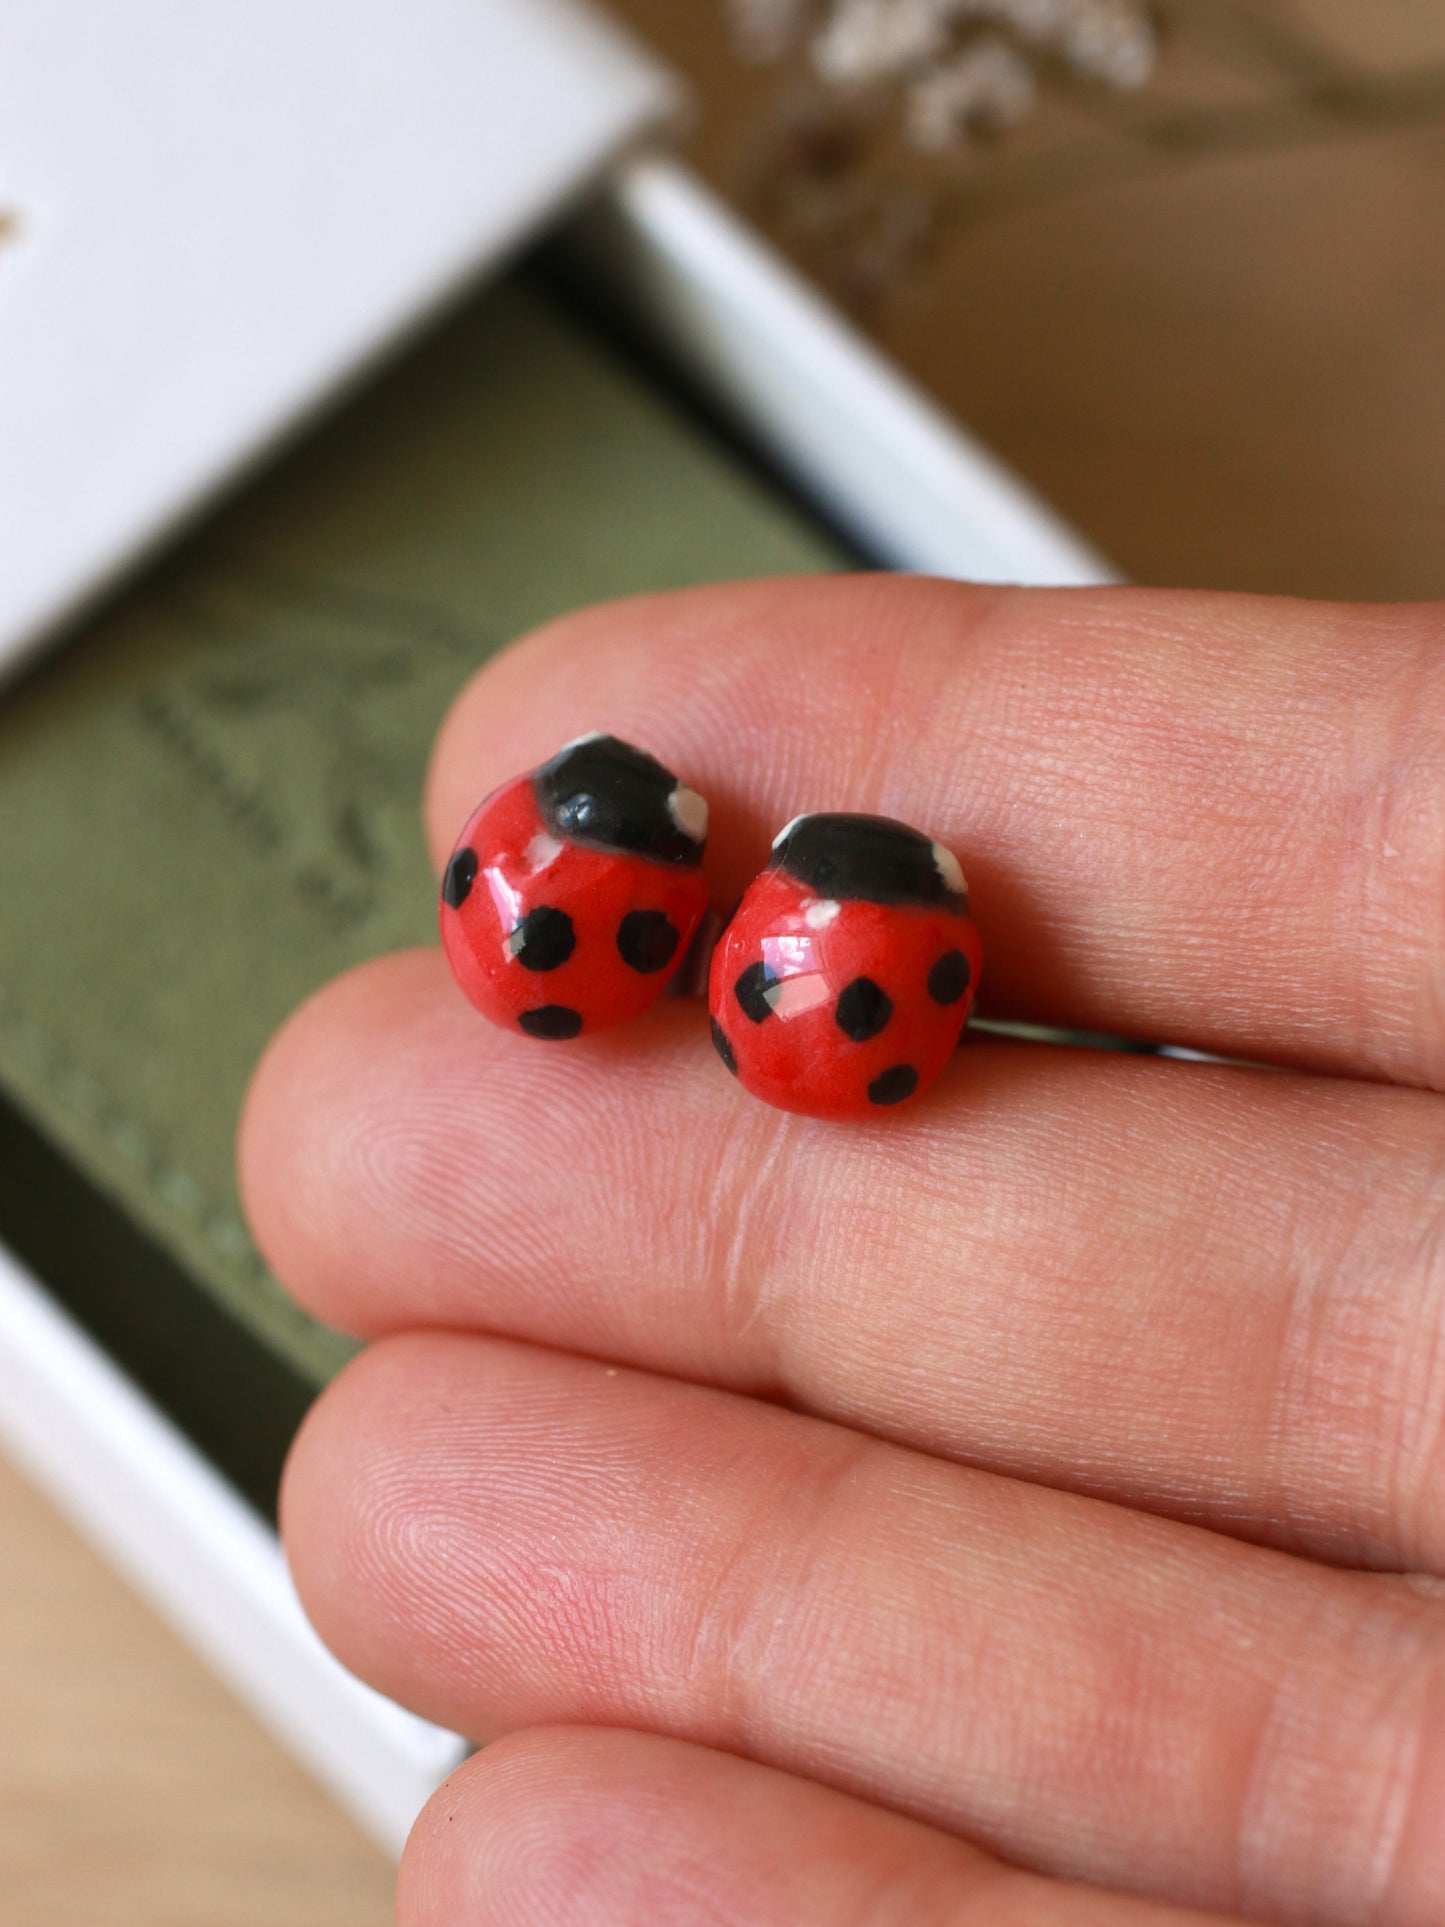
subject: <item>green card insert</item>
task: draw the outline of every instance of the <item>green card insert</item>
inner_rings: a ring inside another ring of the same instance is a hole
[[[352,1348],[294,1306],[266,1271],[242,1224],[232,1167],[235,1119],[252,1065],[286,1014],[329,977],[387,949],[435,939],[435,889],[421,837],[418,802],[430,741],[449,700],[482,660],[511,637],[569,607],[621,594],[721,578],[835,568],[847,558],[807,514],[598,338],[551,290],[524,273],[479,298],[231,503],[0,703],[0,1234],[261,1508],[270,1510],[282,1455],[306,1402]]]

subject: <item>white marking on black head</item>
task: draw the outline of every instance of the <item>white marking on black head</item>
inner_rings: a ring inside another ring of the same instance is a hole
[[[700,848],[705,844],[708,829],[709,813],[707,802],[699,793],[679,783],[669,796],[667,806],[674,823],[681,832]]]
[[[615,737],[597,732],[568,745],[533,773],[532,782],[540,813],[552,834],[584,846],[633,853],[670,864],[695,867],[701,859],[702,843],[682,827],[671,806],[674,795],[682,788],[675,775],[654,758]]]
[[[887,818],[841,813],[814,813],[797,818],[780,834],[773,847],[773,864],[824,898],[937,907],[964,914],[967,908],[960,870],[948,851],[949,869],[936,855],[943,847],[907,826]]]
[[[819,930],[827,928],[841,912],[841,904],[835,899],[813,899],[804,905],[804,919],[810,929]]]
[[[967,896],[966,881],[957,857],[945,846],[935,841],[932,845],[933,860],[947,892],[960,896]]]

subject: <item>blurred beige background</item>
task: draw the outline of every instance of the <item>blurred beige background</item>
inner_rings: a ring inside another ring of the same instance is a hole
[[[1130,574],[1144,580],[1374,597],[1445,592],[1445,354],[1445,8],[1418,0],[1169,0],[1155,82],[1110,104],[1064,87],[1026,124],[927,180],[891,150],[833,144],[788,76],[735,61],[719,0],[625,0],[620,9],[694,77],[703,109],[690,141],[697,162],[861,316],[880,341],[1062,508]],[[278,1748],[11,1471],[0,1472],[0,1922],[4,1926],[367,1927],[390,1920],[391,1869]]]
[[[1159,583],[1376,598],[1445,594],[1445,354],[1445,8],[1428,0],[1158,0],[1159,64],[1149,84],[1123,98],[1044,74],[1037,109],[1019,125],[939,166],[910,165],[886,137],[855,136],[820,114],[802,60],[778,69],[739,62],[724,0],[621,0],[617,8],[689,73],[703,105],[691,146],[704,170],[859,311],[876,338],[1062,509],[1133,578]]]

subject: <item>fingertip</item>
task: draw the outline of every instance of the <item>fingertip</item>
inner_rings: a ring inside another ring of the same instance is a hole
[[[440,729],[429,768],[425,812],[430,848],[440,870],[467,815],[492,788],[544,760],[573,735],[603,728],[647,749],[707,798],[712,808],[708,869],[718,893],[735,895],[758,868],[778,827],[801,807],[873,807],[876,800],[849,790],[851,768],[862,767],[864,786],[877,777],[880,694],[897,676],[921,631],[961,639],[997,604],[1016,591],[872,574],[769,579],[636,597],[574,612],[522,638],[484,666],[458,696]],[[921,654],[917,708],[926,695],[928,651]],[[819,774],[836,769],[836,791]],[[835,665],[813,678],[810,663]]]
[[[809,1884],[807,1864],[821,1843],[808,1837],[817,1809],[854,1806],[775,1772],[683,1741],[622,1729],[559,1725],[529,1728],[504,1737],[466,1761],[422,1810],[404,1852],[397,1890],[398,1927],[450,1927],[462,1919],[486,1927],[621,1927],[621,1923],[725,1917],[773,1925]],[[796,1880],[775,1863],[790,1818]],[[817,1918],[806,1905],[791,1921]],[[927,1842],[923,1829],[896,1823]]]
[[[293,1583],[305,1612],[323,1641],[345,1666],[381,1691],[400,1696],[412,1674],[410,1655],[426,1650],[427,1630],[407,1578],[410,1562],[403,1542],[426,1531],[437,1512],[424,1478],[414,1471],[414,1447],[446,1424],[447,1340],[423,1331],[379,1340],[348,1363],[318,1396],[292,1442],[281,1480],[278,1521]]]
[[[575,1831],[566,1812],[566,1782],[577,1773],[567,1728],[532,1728],[502,1737],[464,1762],[432,1795],[413,1824],[400,1864],[396,1897],[397,1927],[453,1927],[454,1922],[522,1921],[538,1908],[555,1912],[559,1895],[547,1891],[566,1879],[565,1862],[576,1850]],[[598,1740],[616,1738],[603,1730]]]
[[[291,1443],[283,1469],[278,1496],[278,1528],[293,1585],[310,1622],[324,1642],[345,1662],[350,1640],[338,1607],[356,1595],[360,1553],[352,1516],[358,1495],[365,1483],[341,1447],[346,1413],[353,1409],[353,1395],[358,1383],[364,1387],[374,1372],[375,1360],[364,1352],[344,1366],[313,1402]]]
[[[271,1270],[315,1317],[365,1336],[368,1327],[353,1320],[356,1301],[335,1292],[336,1268],[327,1261],[337,1241],[336,1209],[367,1189],[356,1182],[356,1166],[370,1163],[375,1133],[386,1121],[375,1117],[365,1073],[369,1039],[380,1045],[403,1015],[436,1006],[437,992],[451,985],[439,952],[421,949],[369,961],[324,986],[294,1012],[269,1043],[253,1073],[243,1103],[237,1130],[236,1159],[242,1206],[255,1243]]]

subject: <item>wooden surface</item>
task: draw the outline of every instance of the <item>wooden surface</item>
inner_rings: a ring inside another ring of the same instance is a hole
[[[0,1458],[0,1927],[377,1927],[391,1921],[392,1870],[381,1855],[6,1462]]]

